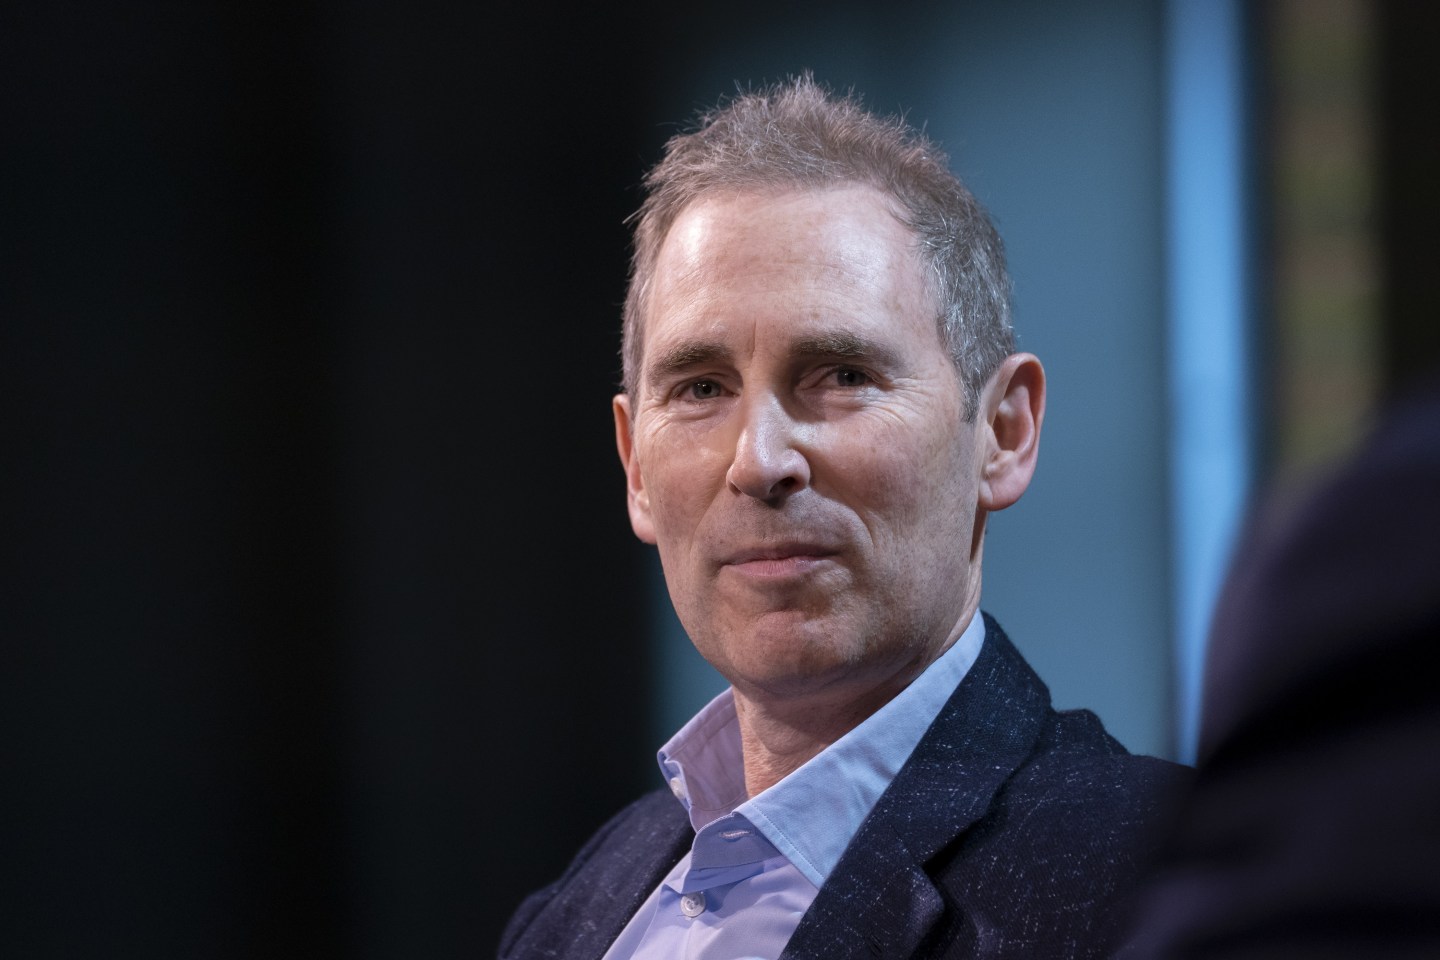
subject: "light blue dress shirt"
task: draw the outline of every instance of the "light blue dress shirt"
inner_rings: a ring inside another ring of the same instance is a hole
[[[605,955],[604,960],[776,960],[859,827],[974,662],[985,636],[978,609],[962,636],[902,692],[828,748],[766,790],[747,800],[739,729],[731,690],[718,695],[661,748],[658,756],[661,772],[684,807],[697,834],[691,849],[652,892]]]

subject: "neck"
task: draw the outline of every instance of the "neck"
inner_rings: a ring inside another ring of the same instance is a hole
[[[791,701],[772,702],[762,698],[749,697],[735,689],[734,696],[742,746],[747,795],[752,797],[773,785],[821,752],[888,702],[905,684],[878,696],[859,700],[852,699],[823,710],[809,697],[802,703]]]

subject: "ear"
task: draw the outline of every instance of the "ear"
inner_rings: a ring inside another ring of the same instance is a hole
[[[653,545],[656,541],[650,510],[650,505],[634,446],[633,431],[633,420],[630,398],[623,393],[614,397],[612,404],[615,423],[617,449],[627,479],[627,503],[633,531],[640,540]]]
[[[1031,481],[1037,464],[1039,440],[1045,405],[1045,374],[1039,359],[1029,353],[1015,353],[1006,358],[987,383],[981,395],[979,412],[980,474],[979,505],[988,511],[1004,509],[1019,500]]]

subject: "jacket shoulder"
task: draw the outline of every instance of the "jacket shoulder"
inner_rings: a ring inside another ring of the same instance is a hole
[[[996,949],[995,955],[1025,956],[1044,943],[1046,955],[1073,957],[1104,956],[1123,934],[1139,876],[1152,858],[1193,772],[1187,767],[1154,757],[1129,754],[1089,711],[1051,712],[1033,753],[998,792],[988,813],[945,854],[936,874],[937,884],[966,907],[967,922],[975,924],[977,939],[1012,940],[1019,952]],[[1026,916],[1017,924],[1017,910]]]
[[[1106,731],[1092,712],[1081,710],[1053,714],[1032,758],[1018,770],[999,798],[1000,805],[1017,809],[1007,822],[1029,843],[1054,845],[1077,863],[1087,862],[1090,869],[1131,874],[1147,860],[1194,773],[1191,768],[1156,757],[1131,754]]]

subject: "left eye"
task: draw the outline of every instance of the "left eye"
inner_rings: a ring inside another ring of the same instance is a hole
[[[863,371],[847,368],[841,368],[834,372],[835,381],[838,386],[847,387],[854,387],[861,386],[869,382],[870,378]]]
[[[688,389],[692,399],[700,400],[711,399],[720,396],[720,386],[713,380],[699,380],[691,384]]]

